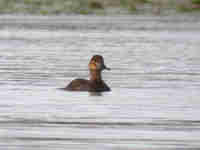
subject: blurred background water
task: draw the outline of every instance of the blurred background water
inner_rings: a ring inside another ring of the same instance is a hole
[[[137,15],[117,16],[96,16],[92,15],[84,16],[80,15],[72,16],[42,16],[2,15],[0,19],[0,150],[15,149],[25,150],[29,149],[62,150],[66,149],[77,150],[131,150],[135,149],[140,150],[196,149],[200,149],[200,120],[198,115],[200,111],[200,50],[200,20],[198,15],[150,16]],[[103,55],[106,65],[113,70],[103,72],[104,81],[111,87],[112,91],[98,94],[85,92],[67,92],[58,89],[67,85],[73,78],[88,78],[88,63],[93,54]]]

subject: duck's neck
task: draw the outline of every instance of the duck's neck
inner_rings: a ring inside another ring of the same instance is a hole
[[[90,81],[99,82],[103,81],[102,80],[101,75],[101,71],[99,70],[90,70]]]

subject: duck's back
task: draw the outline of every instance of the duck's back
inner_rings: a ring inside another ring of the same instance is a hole
[[[89,80],[81,79],[76,79],[74,80],[66,87],[63,89],[70,91],[86,91],[97,92],[110,91],[110,88],[103,82],[105,81],[97,82],[93,82]]]
[[[68,86],[64,88],[67,90],[72,91],[89,91],[90,89],[90,85],[89,80],[81,79],[76,79],[72,81],[70,81],[72,82],[68,84],[70,85],[66,85]]]

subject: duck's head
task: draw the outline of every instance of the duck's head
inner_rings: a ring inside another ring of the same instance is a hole
[[[91,59],[89,65],[89,69],[92,70],[101,71],[105,69],[108,70],[109,70],[111,69],[105,66],[103,57],[100,55],[94,55]]]

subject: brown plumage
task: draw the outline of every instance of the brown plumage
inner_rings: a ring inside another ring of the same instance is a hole
[[[105,66],[103,57],[99,55],[94,55],[90,61],[89,66],[90,75],[90,79],[89,80],[81,79],[76,79],[72,81],[63,89],[70,91],[84,91],[99,92],[110,91],[110,89],[102,79],[101,74],[101,73],[104,69],[109,70],[111,69]]]

